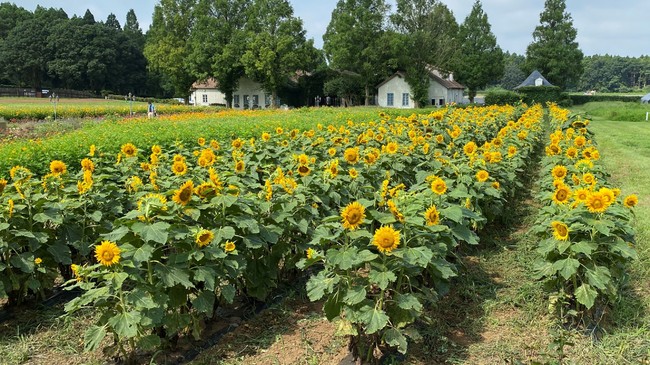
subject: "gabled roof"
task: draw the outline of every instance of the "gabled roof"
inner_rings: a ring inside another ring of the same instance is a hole
[[[215,79],[211,78],[209,78],[205,80],[196,81],[196,82],[192,84],[191,89],[217,89],[218,85],[218,83]]]
[[[543,79],[542,80],[542,86],[553,86],[549,81],[545,79],[539,71],[535,70],[524,80],[521,84],[514,88],[515,89],[528,86],[536,86],[535,81],[539,78]]]
[[[427,70],[431,79],[432,79],[447,89],[465,89],[465,86],[457,82],[452,79],[448,79],[443,77],[439,70],[429,66]],[[406,76],[405,72],[397,71],[397,72],[385,80],[376,87],[379,88],[391,80],[396,77],[405,78]]]

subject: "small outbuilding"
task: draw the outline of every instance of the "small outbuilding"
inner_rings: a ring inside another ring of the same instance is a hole
[[[544,77],[539,71],[535,70],[524,80],[521,84],[514,88],[515,90],[523,87],[536,86],[553,86],[549,81],[544,78]]]
[[[641,103],[650,103],[650,93],[647,94],[641,98]]]

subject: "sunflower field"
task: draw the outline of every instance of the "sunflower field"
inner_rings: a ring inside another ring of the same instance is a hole
[[[0,295],[17,304],[30,294],[43,294],[63,276],[67,288],[82,292],[65,306],[70,314],[89,307],[100,314],[83,335],[87,351],[103,346],[106,354],[127,358],[137,351],[153,351],[181,336],[200,338],[204,321],[214,317],[217,309],[243,297],[266,301],[280,283],[307,277],[306,292],[311,301],[324,301],[324,313],[348,335],[354,356],[369,360],[378,353],[395,350],[406,354],[409,342],[420,338],[414,324],[423,318],[424,309],[446,294],[458,273],[454,252],[462,245],[478,245],[478,231],[504,215],[525,178],[525,171],[545,137],[544,108],[523,106],[444,108],[427,114],[393,117],[385,113],[337,124],[318,123],[312,128],[291,127],[290,115],[281,115],[281,122],[261,124],[242,133],[205,126],[190,144],[178,138],[178,130],[167,132],[168,141],[151,131],[143,137],[116,135],[62,158],[31,166],[15,164],[0,182]],[[620,202],[616,191],[607,187],[596,164],[597,152],[584,128],[571,124],[564,112],[552,105],[550,121],[559,131],[552,134],[543,166],[549,171],[543,182],[552,198],[540,211],[539,277],[564,294],[561,304],[573,300],[589,310],[599,295],[615,295],[616,279],[623,275],[622,264],[635,256],[628,223],[635,196]],[[584,142],[571,158],[565,151],[582,135]],[[588,190],[584,195],[574,195],[581,187]],[[113,341],[107,346],[104,338],[110,335]],[[592,173],[593,182],[584,181]]]

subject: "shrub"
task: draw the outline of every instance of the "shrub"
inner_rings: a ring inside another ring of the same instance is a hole
[[[495,89],[488,91],[485,97],[485,105],[500,105],[515,104],[521,100],[521,95],[513,91],[502,89]]]

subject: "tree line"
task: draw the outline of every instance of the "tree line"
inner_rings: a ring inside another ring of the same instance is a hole
[[[141,30],[133,10],[129,11],[123,27],[112,13],[105,21],[96,21],[90,11],[70,19],[62,9],[37,7],[33,13],[10,3],[0,3],[0,84],[34,88],[57,87],[108,93],[187,97],[194,81],[214,78],[230,101],[240,78],[246,76],[261,83],[273,100],[293,98],[296,105],[306,105],[317,95],[336,95],[354,103],[369,103],[379,83],[398,70],[405,71],[415,102],[426,106],[430,67],[454,74],[455,79],[466,86],[470,99],[483,87],[498,85],[508,89],[517,86],[532,70],[537,69],[552,83],[566,89],[618,91],[645,87],[650,76],[650,59],[607,56],[584,57],[576,41],[577,32],[563,0],[547,0],[525,56],[503,52],[498,44],[480,0],[475,0],[471,13],[459,24],[449,9],[441,0],[397,0],[393,12],[385,0],[339,0],[323,38],[323,49],[316,49],[312,39],[307,39],[302,20],[294,15],[292,5],[286,0],[160,0],[154,9],[152,25],[145,35]]]

